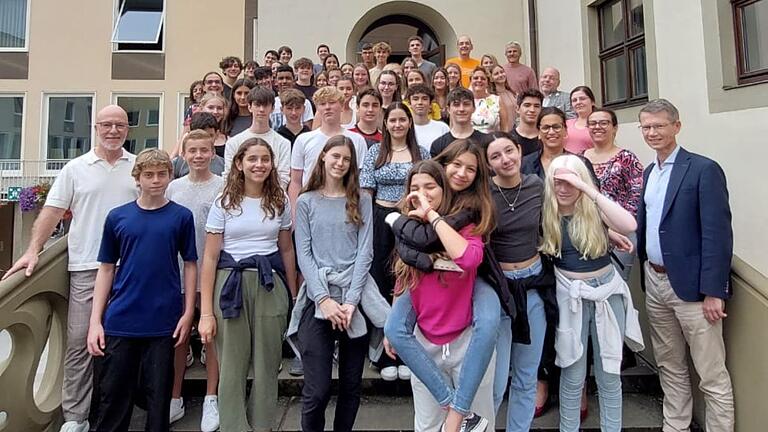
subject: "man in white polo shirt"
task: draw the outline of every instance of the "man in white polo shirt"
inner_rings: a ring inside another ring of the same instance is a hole
[[[128,133],[128,116],[120,106],[112,105],[104,108],[97,113],[95,128],[98,139],[95,147],[87,153],[68,162],[61,170],[49,193],[45,204],[33,226],[30,244],[26,252],[5,275],[3,279],[26,267],[26,276],[31,276],[38,262],[38,255],[68,208],[73,214],[68,240],[68,268],[70,275],[70,290],[67,329],[67,345],[64,362],[64,375],[62,391],[62,408],[65,422],[61,428],[61,432],[85,432],[89,430],[88,418],[91,401],[93,375],[92,358],[87,350],[86,342],[96,275],[99,264],[97,259],[105,219],[110,209],[136,199],[138,195],[136,183],[130,174],[136,157],[122,148]]]

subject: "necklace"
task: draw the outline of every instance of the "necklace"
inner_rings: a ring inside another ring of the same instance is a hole
[[[406,145],[401,148],[397,149],[393,148],[391,150],[396,153],[401,152],[402,152],[408,149],[408,146]]]
[[[523,181],[522,176],[521,178],[516,195],[512,203],[511,204],[498,184],[494,182],[497,188],[503,199],[506,203],[507,204],[510,211],[510,212],[514,212],[515,211],[515,207],[514,207],[518,200],[521,190]]]

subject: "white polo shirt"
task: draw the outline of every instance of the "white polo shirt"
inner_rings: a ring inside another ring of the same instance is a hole
[[[62,169],[53,184],[44,205],[64,209],[71,209],[72,219],[68,240],[68,271],[80,271],[97,269],[100,265],[97,259],[102,237],[105,219],[111,209],[137,199],[139,194],[135,179],[131,175],[136,156],[124,150],[121,158],[117,160],[114,166],[97,156],[93,148],[89,152],[68,162]]]

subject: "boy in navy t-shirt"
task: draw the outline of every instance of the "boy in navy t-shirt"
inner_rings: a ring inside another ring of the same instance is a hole
[[[138,155],[132,173],[141,191],[138,200],[112,209],[106,218],[98,260],[101,264],[97,274],[87,342],[89,352],[100,360],[99,374],[100,402],[96,431],[128,431],[138,383],[142,383],[140,389],[148,408],[145,431],[169,431],[169,410],[173,380],[174,346],[182,344],[188,336],[193,318],[197,275],[194,219],[190,210],[165,198],[165,191],[172,178],[172,165],[167,153],[157,149],[146,149]],[[185,296],[181,294],[178,259],[179,253],[184,261]]]

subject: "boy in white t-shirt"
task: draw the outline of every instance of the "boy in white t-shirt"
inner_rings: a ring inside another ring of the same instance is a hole
[[[434,140],[448,132],[451,129],[443,122],[430,119],[431,106],[435,96],[434,91],[429,87],[423,84],[414,84],[407,89],[406,96],[408,101],[413,115],[414,126],[417,143],[422,147],[429,150]]]
[[[294,143],[291,158],[291,179],[288,190],[292,210],[295,209],[296,201],[301,189],[307,182],[320,154],[328,139],[337,135],[344,135],[351,139],[355,148],[358,169],[361,167],[367,151],[367,145],[364,138],[359,134],[352,132],[341,127],[341,114],[344,97],[343,93],[334,87],[329,86],[319,89],[312,98],[317,108],[317,114],[322,117],[322,124],[320,128],[297,137]]]
[[[181,156],[189,167],[189,174],[171,182],[166,192],[166,198],[189,209],[193,213],[198,261],[198,275],[201,267],[206,235],[205,226],[210,209],[215,198],[222,192],[225,180],[210,171],[211,163],[215,156],[213,136],[206,131],[197,129],[188,133],[181,142]],[[209,432],[215,431],[219,426],[218,403],[217,391],[219,378],[217,356],[213,343],[204,345],[200,360],[205,364],[207,377],[206,394],[204,400],[200,427],[202,431]],[[182,418],[185,413],[184,401],[181,396],[182,384],[186,368],[193,361],[188,341],[176,348],[174,364],[175,373],[170,411],[170,423]],[[197,288],[199,294],[199,278]]]

